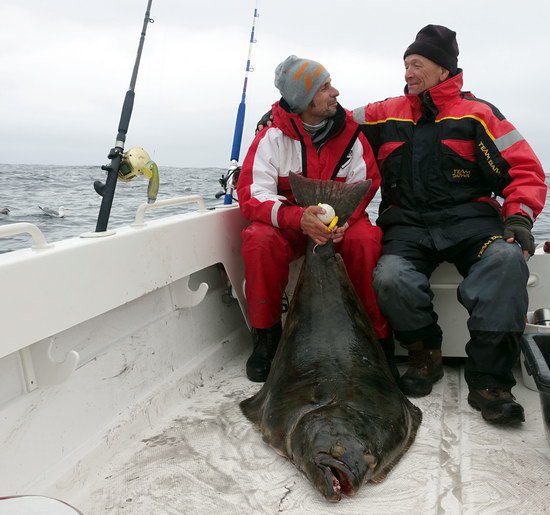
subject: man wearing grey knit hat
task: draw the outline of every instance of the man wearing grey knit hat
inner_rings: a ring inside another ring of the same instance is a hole
[[[311,60],[302,59],[292,54],[284,61],[278,65],[275,71],[275,78],[274,83],[289,106],[292,112],[300,114],[305,111],[311,102],[314,96],[329,77],[329,73],[321,64]]]
[[[338,90],[332,85],[329,73],[324,66],[315,61],[291,55],[276,67],[275,84],[283,97],[272,106],[273,123],[257,135],[244,160],[237,187],[240,209],[251,222],[243,232],[242,252],[245,265],[245,285],[249,322],[253,329],[255,343],[253,351],[246,364],[246,372],[249,379],[258,383],[266,380],[281,334],[281,298],[287,284],[289,263],[304,254],[308,237],[321,245],[332,239],[343,259],[349,276],[371,320],[379,340],[384,341],[390,336],[390,330],[378,307],[372,284],[372,272],[379,255],[381,231],[370,223],[364,209],[374,195],[380,183],[380,177],[373,153],[365,137],[351,117],[337,102]],[[372,179],[372,185],[367,197],[345,225],[330,232],[318,216],[325,214],[321,206],[297,206],[288,181],[290,172],[301,174],[311,179],[352,183]],[[391,340],[384,346],[392,354]]]

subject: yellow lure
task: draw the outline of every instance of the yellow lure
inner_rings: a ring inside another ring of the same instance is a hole
[[[329,233],[330,232],[334,229],[338,222],[338,216],[334,216],[334,217],[331,221],[327,228],[328,228]]]

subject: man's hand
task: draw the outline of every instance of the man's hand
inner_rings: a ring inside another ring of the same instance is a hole
[[[307,207],[304,212],[301,219],[300,224],[302,232],[311,238],[316,244],[323,245],[332,237],[326,225],[321,222],[316,215],[324,213],[324,209],[321,207],[316,205]]]
[[[339,243],[343,240],[345,231],[346,231],[347,226],[345,225],[341,227],[335,227],[331,234],[331,239],[332,237],[334,244]]]
[[[521,215],[511,215],[505,219],[503,237],[507,243],[512,243],[517,242],[522,247],[524,258],[527,260],[529,256],[534,254],[535,249],[534,240],[531,230],[533,226],[533,222],[528,217]]]
[[[259,132],[265,127],[271,125],[273,120],[272,112],[270,109],[268,112],[264,114],[260,120],[258,121],[255,132],[255,136]]]

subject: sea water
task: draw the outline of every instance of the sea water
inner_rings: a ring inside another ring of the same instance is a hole
[[[29,222],[37,226],[49,242],[54,242],[95,230],[102,199],[95,191],[93,185],[95,179],[105,182],[106,174],[99,166],[12,165],[0,163],[0,208],[9,207],[9,215],[0,215],[0,225],[19,222]],[[215,168],[166,168],[159,168],[160,186],[157,200],[198,194],[202,196],[207,207],[222,203],[224,198],[218,200],[215,196],[221,189],[219,179],[227,170]],[[147,201],[148,180],[143,177],[138,177],[127,183],[118,180],[107,229],[115,229],[133,222],[138,207]],[[7,238],[0,238],[0,253],[32,246],[32,240],[28,234]],[[197,209],[196,203],[147,211],[146,220],[182,213]],[[38,206],[53,208],[57,210],[63,205],[65,214],[63,218],[52,217],[45,214]]]
[[[98,166],[15,165],[9,164],[0,164],[0,208],[7,207],[11,211],[6,215],[0,215],[0,225],[21,222],[29,222],[36,225],[42,231],[48,242],[54,242],[95,230],[97,218],[102,198],[94,191],[93,184],[95,180],[105,181],[106,173]],[[220,191],[219,178],[228,172],[221,168],[175,168],[165,167],[159,169],[160,185],[158,200],[189,195],[201,195],[209,208],[222,203],[222,199],[216,199],[216,193]],[[141,176],[128,183],[117,182],[108,228],[115,229],[133,222],[138,206],[147,201],[147,191],[148,181]],[[550,202],[536,222],[533,232],[537,244],[550,239]],[[28,233],[13,237],[0,239],[0,253],[32,246],[32,241]],[[145,215],[148,220],[190,211],[198,208],[193,204],[152,210]],[[66,214],[62,219],[45,215],[38,206],[58,209],[63,205]],[[379,198],[377,193],[367,210],[372,221],[376,220]]]

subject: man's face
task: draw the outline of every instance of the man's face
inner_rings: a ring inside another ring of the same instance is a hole
[[[432,88],[445,80],[449,77],[449,72],[439,65],[424,57],[416,54],[411,54],[406,57],[404,61],[405,67],[405,78],[408,88],[408,93],[417,95],[428,89]]]
[[[319,123],[323,120],[335,116],[337,109],[337,96],[339,95],[339,91],[333,86],[332,87],[330,76],[323,84],[313,98],[311,103],[302,114],[302,117],[306,123]],[[313,121],[314,119],[318,121]]]

